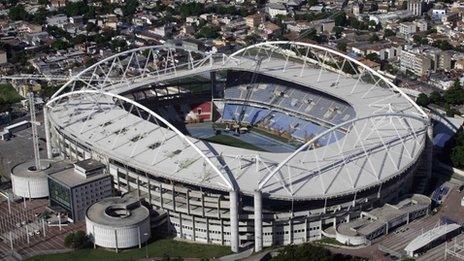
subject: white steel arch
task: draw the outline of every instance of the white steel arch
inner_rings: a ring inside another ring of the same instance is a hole
[[[238,57],[248,55],[257,57],[263,55],[270,60],[272,56],[277,51],[285,57],[284,71],[290,58],[300,58],[304,62],[300,73],[303,73],[305,68],[309,63],[309,58],[316,59],[322,69],[328,69],[337,70],[339,74],[337,81],[338,82],[342,73],[343,69],[349,65],[349,69],[354,71],[358,75],[358,79],[362,82],[362,77],[368,75],[374,82],[372,88],[379,87],[380,81],[384,83],[395,92],[399,93],[405,99],[415,108],[422,117],[428,118],[428,115],[407,95],[399,88],[385,77],[366,65],[351,57],[338,51],[322,46],[308,43],[287,41],[273,41],[269,42],[264,42],[255,44],[239,50],[229,56],[230,59],[239,60]],[[328,60],[335,61],[337,56],[343,59],[338,63],[331,67],[326,64]],[[254,49],[258,50],[254,52],[249,52]],[[355,68],[360,66],[362,70]],[[293,54],[297,53],[298,57]],[[356,86],[354,86],[353,91],[355,90]],[[288,46],[291,48],[284,48]],[[322,53],[324,55],[320,57]]]
[[[401,173],[400,166],[395,161],[389,153],[389,149],[390,144],[395,143],[399,144],[405,152],[404,156],[412,160],[418,157],[420,150],[411,149],[411,147],[408,143],[414,143],[418,145],[425,144],[417,137],[422,136],[425,138],[425,134],[429,125],[428,120],[418,116],[398,113],[386,113],[353,119],[337,125],[315,136],[288,156],[259,181],[257,190],[262,191],[272,178],[277,176],[276,181],[292,196],[297,190],[301,189],[304,185],[299,186],[295,185],[296,180],[306,179],[322,174],[325,169],[340,168],[332,178],[332,181],[327,185],[320,176],[320,184],[323,189],[322,194],[327,193],[328,189],[336,178],[343,170],[348,177],[349,183],[353,190],[357,189],[355,184],[360,177],[352,174],[348,169],[348,163],[354,159],[365,158],[372,174],[376,174],[376,169],[369,160],[370,152],[378,149],[385,150],[386,154],[391,165],[397,167],[396,172]],[[336,140],[335,133],[342,128],[355,133],[356,142],[346,142],[348,138],[346,137],[340,140]],[[304,160],[316,162],[316,168],[312,169],[299,168],[298,166]],[[328,137],[328,141],[335,139],[334,144],[320,148],[315,144],[320,140]],[[325,152],[330,147],[339,151],[335,154]],[[377,173],[373,183],[379,182],[381,173]],[[381,130],[382,127],[386,129],[392,129],[388,133]],[[326,155],[334,158],[330,160],[324,159]],[[289,164],[294,158],[296,162],[290,166]],[[422,124],[413,124],[412,121],[416,121]],[[403,155],[399,155],[400,159]]]
[[[71,96],[78,95],[95,95],[100,97],[105,96],[110,97],[130,104],[131,106],[129,113],[131,113],[133,109],[140,109],[144,112],[149,113],[148,121],[151,119],[155,120],[158,125],[158,121],[167,126],[167,130],[168,129],[172,131],[180,138],[195,150],[213,170],[225,183],[230,191],[236,191],[238,188],[234,179],[233,176],[225,174],[219,170],[219,168],[211,161],[209,157],[205,155],[201,149],[196,145],[174,126],[162,117],[148,108],[132,100],[114,93],[107,92],[103,92],[96,90],[80,90],[65,93],[54,97],[47,102],[46,107],[52,109],[56,103]],[[102,109],[100,108],[95,108],[99,105],[92,107],[92,110]],[[85,121],[89,120],[89,116],[90,118],[92,114],[91,112],[88,117],[86,117]],[[98,103],[94,96],[93,98],[93,102]],[[137,111],[140,117],[140,112]]]
[[[176,46],[160,45],[148,46],[127,50],[123,52],[115,54],[100,61],[83,70],[66,82],[51,98],[57,97],[68,88],[70,92],[81,89],[100,90],[106,92],[115,92],[117,88],[132,88],[138,84],[142,85],[147,83],[148,78],[152,81],[160,80],[166,77],[173,77],[183,72],[188,72],[193,74],[201,68],[211,68],[214,64],[218,62],[222,64],[226,64],[227,56],[222,54],[209,54]],[[176,55],[178,51],[183,55]],[[178,60],[182,58],[187,60]]]

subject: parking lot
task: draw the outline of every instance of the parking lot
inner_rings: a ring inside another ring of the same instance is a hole
[[[33,159],[32,134],[31,128],[28,129],[17,132],[13,138],[7,141],[0,141],[0,153],[1,173],[5,174],[8,178],[12,167],[20,163]],[[44,126],[42,125],[38,127],[39,139],[39,146],[40,150],[41,158],[46,158],[46,146],[44,140],[45,135]]]

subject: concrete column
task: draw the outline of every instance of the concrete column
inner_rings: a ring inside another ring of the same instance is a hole
[[[48,110],[47,106],[43,106],[44,121],[45,135],[46,143],[47,157],[48,159],[52,159],[53,156],[52,153],[51,139],[50,128],[48,118]]]
[[[131,192],[131,189],[129,177],[129,173],[127,169],[126,170],[126,178],[127,188],[128,192]]]
[[[327,198],[325,198],[324,201],[324,206],[323,211],[325,215],[327,211]]]
[[[410,214],[408,211],[407,216],[407,224],[409,224],[410,218]]]
[[[138,240],[139,250],[141,247],[141,238],[140,225],[138,228]]]
[[[255,191],[254,194],[254,223],[255,245],[255,252],[258,252],[262,250],[263,244],[263,237],[262,206],[262,195],[261,191]]]
[[[140,201],[141,192],[140,191],[140,182],[139,175],[137,175],[137,181],[136,179],[137,183],[137,194]]]
[[[115,238],[116,252],[117,254],[118,252],[118,243],[117,232],[115,229],[114,234]]]
[[[210,243],[210,239],[209,224],[209,219],[210,218],[206,217],[206,231],[207,239],[207,243]]]
[[[221,245],[224,245],[224,228],[223,219],[220,219],[220,225],[221,241]]]
[[[195,216],[192,216],[192,233],[193,241],[196,241],[196,231],[195,220]]]
[[[205,206],[204,199],[204,195],[202,192],[201,196],[201,200],[202,212],[202,217],[205,217]]]
[[[307,242],[308,240],[308,218],[305,218],[305,227],[304,231],[305,233],[304,238],[304,242]]]
[[[163,210],[164,207],[163,206],[163,194],[162,196],[163,192],[162,194],[163,188],[162,189],[162,184],[160,181],[159,186],[159,192],[160,202],[160,206]]]
[[[385,234],[388,234],[389,232],[389,226],[388,222],[384,225],[386,225],[385,232]]]
[[[221,197],[223,196],[219,196],[218,199],[217,203],[217,207],[218,215],[217,215],[220,220],[221,216]]]
[[[333,226],[336,230],[337,223],[337,219],[335,216],[333,219]]]
[[[212,89],[212,98],[216,98],[215,97],[217,93],[217,88],[216,73],[215,71],[211,71],[210,73],[210,77]]]
[[[151,184],[150,179],[147,179],[148,183],[147,181],[148,191],[149,203],[152,204],[152,199],[151,188]]]
[[[231,191],[229,192],[230,202],[230,243],[232,252],[238,252],[239,250],[239,223],[238,202],[238,191]]]
[[[293,242],[293,219],[294,218],[290,217],[288,222],[289,224],[289,244],[292,244]]]
[[[354,196],[352,204],[352,207],[355,207],[356,203],[356,200],[357,194],[355,191]]]
[[[117,187],[117,188],[120,192],[121,189],[120,188],[120,179],[119,170],[117,167],[116,172]]]
[[[179,229],[180,237],[183,238],[184,238],[183,229],[182,213],[180,211],[179,213]]]
[[[176,186],[172,185],[172,199],[173,211],[177,210],[176,209],[175,196],[175,187]]]
[[[190,215],[190,202],[189,198],[190,199],[189,195],[189,191],[187,188],[186,195],[186,200],[187,214]]]

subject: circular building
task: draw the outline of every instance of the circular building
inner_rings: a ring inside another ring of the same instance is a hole
[[[126,51],[104,59],[84,70],[55,93],[44,108],[48,152],[57,149],[62,156],[75,160],[91,157],[104,162],[113,178],[115,188],[121,192],[136,191],[144,195],[151,205],[168,213],[171,228],[180,238],[205,243],[228,245],[236,252],[242,244],[253,243],[258,251],[264,246],[294,244],[320,239],[325,228],[359,218],[363,210],[377,207],[410,193],[413,181],[417,189],[424,188],[430,175],[431,153],[430,139],[431,131],[429,119],[422,109],[396,86],[383,76],[358,60],[323,46],[294,42],[265,42],[244,48],[233,54],[209,54],[176,46],[149,46]]]
[[[104,199],[96,203],[89,207],[86,213],[86,227],[87,233],[91,238],[95,245],[106,248],[113,248],[118,249],[139,246],[150,238],[151,234],[150,223],[150,212],[145,206],[141,205],[138,199],[125,196],[126,197],[112,197]]]
[[[71,168],[72,166],[69,162],[49,160],[45,159],[41,159],[42,170],[36,170],[34,161],[28,161],[17,165],[12,168],[11,173],[12,190],[15,195],[26,198],[43,198],[49,196],[49,191],[48,182],[47,178],[48,174],[57,172],[67,168]]]

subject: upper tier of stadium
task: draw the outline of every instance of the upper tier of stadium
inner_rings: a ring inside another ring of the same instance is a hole
[[[428,123],[427,115],[407,96],[381,75],[354,59],[330,49],[310,44],[287,42],[268,42],[247,47],[231,55],[205,54],[176,47],[163,46],[145,47],[124,52],[108,58],[88,68],[62,87],[47,104],[47,113],[52,129],[88,148],[121,163],[157,176],[192,185],[221,190],[238,190],[251,196],[255,190],[261,190],[271,198],[302,200],[327,198],[350,194],[379,185],[401,174],[417,162],[425,146]],[[293,152],[277,153],[250,150],[208,142],[184,135],[167,120],[143,105],[120,94],[149,85],[224,70],[255,73],[284,82],[295,84],[304,89],[283,85],[261,84],[250,99],[243,99],[239,85],[225,90],[225,97],[221,99],[223,115],[227,113],[226,106],[246,105],[254,108],[269,109],[317,122],[325,126],[309,137],[301,134],[304,144]],[[284,99],[274,102],[257,92],[274,92],[276,88],[286,89]],[[327,146],[321,146],[318,142],[323,140]]]

